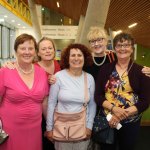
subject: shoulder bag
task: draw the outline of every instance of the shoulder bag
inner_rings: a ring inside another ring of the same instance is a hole
[[[101,116],[98,112],[98,114],[99,115],[95,116],[93,127],[92,133],[92,137],[93,141],[96,141],[94,142],[98,143],[113,144],[114,142],[114,129],[110,127],[108,122],[105,116]]]
[[[79,141],[85,139],[86,139],[86,110],[88,98],[88,94],[87,79],[87,75],[88,74],[84,73],[84,87],[85,99],[85,103],[84,103],[81,111],[76,113],[61,113],[55,110],[54,115],[54,120],[53,135],[53,139],[57,141],[69,142],[70,141]]]

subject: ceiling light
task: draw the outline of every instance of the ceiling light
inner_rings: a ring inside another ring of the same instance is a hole
[[[42,8],[42,11],[44,11],[44,8]]]
[[[60,6],[58,1],[57,4],[58,9]]]
[[[128,28],[131,28],[137,25],[137,23],[134,23],[130,25],[129,24]]]
[[[3,17],[7,18],[9,16],[6,15]]]
[[[70,18],[69,20],[69,24],[73,23],[72,22]]]
[[[17,25],[20,26],[20,24]]]
[[[15,20],[11,20],[11,22],[15,22]]]
[[[0,19],[0,22],[4,22],[4,19]]]
[[[122,30],[119,30],[115,32],[116,35],[122,32]]]

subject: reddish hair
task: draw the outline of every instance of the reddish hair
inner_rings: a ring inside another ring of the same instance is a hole
[[[62,50],[61,54],[61,58],[60,65],[62,69],[66,69],[69,68],[69,61],[70,53],[71,49],[78,49],[83,53],[84,57],[84,64],[83,68],[87,66],[88,66],[92,65],[93,61],[92,57],[91,52],[85,45],[76,43],[75,44],[71,44],[66,48]]]

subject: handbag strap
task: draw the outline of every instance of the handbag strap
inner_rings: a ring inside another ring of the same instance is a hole
[[[0,134],[2,131],[2,122],[0,118]]]
[[[87,74],[88,73],[84,72],[84,98],[85,102],[83,104],[84,107],[86,107],[88,102],[89,96],[88,95],[88,91],[87,78]],[[55,111],[57,109],[58,105],[58,100],[56,106]]]
[[[85,101],[83,105],[86,106],[87,106],[88,101],[89,97],[88,95],[88,91],[87,78],[87,74],[88,73],[84,72],[84,99]]]

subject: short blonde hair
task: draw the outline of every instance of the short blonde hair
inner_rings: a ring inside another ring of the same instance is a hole
[[[99,38],[103,38],[107,41],[108,41],[108,37],[107,33],[105,29],[101,27],[98,27],[94,26],[96,27],[91,27],[88,34],[87,33],[87,38],[89,41],[95,39]]]

